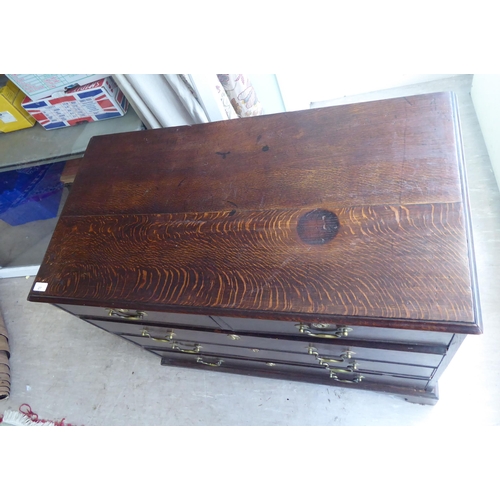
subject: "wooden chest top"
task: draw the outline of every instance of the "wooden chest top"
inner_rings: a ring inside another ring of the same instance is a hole
[[[456,100],[453,93],[437,93],[410,97],[225,121],[207,124],[94,137],[90,143],[35,282],[48,283],[45,292],[31,291],[29,300],[236,316],[319,321],[478,333],[480,326],[465,176]]]

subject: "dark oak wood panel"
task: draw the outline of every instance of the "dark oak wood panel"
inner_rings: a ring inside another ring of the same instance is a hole
[[[457,118],[453,93],[435,94],[344,106],[249,118],[208,124],[112,135],[92,139],[72,188],[75,194],[63,215],[99,215],[133,213],[170,213],[312,207],[328,203],[343,206],[451,202],[461,201],[460,179],[456,168],[460,145],[455,134]]]
[[[304,214],[303,210],[246,211],[206,213],[80,217],[64,217],[58,226],[37,279],[49,284],[43,296],[70,297],[81,300],[94,299],[198,307],[253,311],[281,311],[306,314],[364,316],[434,321],[474,322],[467,250],[460,205],[454,204],[356,207],[347,209],[327,207],[338,215],[340,226],[337,236],[331,242],[317,245],[302,241],[297,231],[298,222]]]

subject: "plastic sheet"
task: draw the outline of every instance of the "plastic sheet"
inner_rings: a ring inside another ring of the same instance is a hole
[[[13,226],[19,225],[38,220],[46,220],[57,216],[63,188],[64,186],[60,178],[65,162],[60,162],[19,170],[0,173],[0,219]]]

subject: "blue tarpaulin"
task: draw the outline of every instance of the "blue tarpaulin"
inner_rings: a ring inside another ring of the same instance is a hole
[[[24,224],[32,221],[49,219],[57,216],[63,188],[60,177],[66,162],[59,162],[30,168],[0,173],[0,219],[13,226]]]

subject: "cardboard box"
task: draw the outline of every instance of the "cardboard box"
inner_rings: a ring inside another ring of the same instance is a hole
[[[34,101],[27,97],[23,100],[22,107],[47,130],[51,130],[74,125],[84,122],[97,121],[124,116],[128,108],[128,101],[110,76],[95,82],[74,88],[65,93],[57,93],[50,97]]]
[[[32,100],[40,99],[51,96],[57,92],[64,92],[75,86],[81,86],[109,76],[111,75],[87,74],[6,74],[6,76]]]
[[[26,95],[11,82],[6,80],[6,85],[0,88],[0,132],[5,133],[31,127],[37,122],[27,111],[25,111],[22,106],[22,101],[25,99]]]

